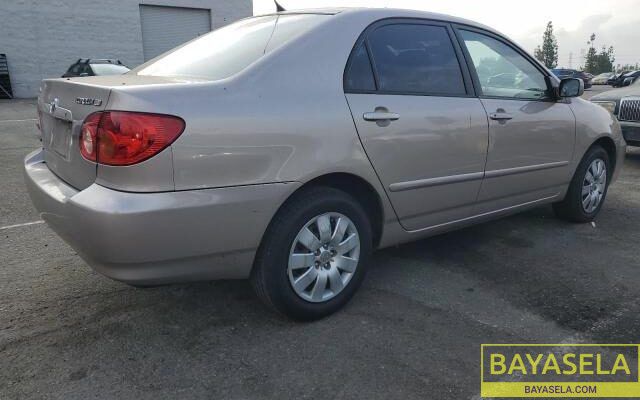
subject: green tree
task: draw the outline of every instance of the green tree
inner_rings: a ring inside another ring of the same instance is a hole
[[[585,57],[585,61],[584,70],[591,73],[596,69],[597,60],[597,52],[595,49],[594,45],[596,37],[595,33],[590,36],[590,38],[587,42],[589,49]]]
[[[609,72],[613,71],[615,61],[614,48],[603,46],[599,54],[595,48],[595,43],[596,35],[592,34],[588,42],[589,48],[585,58],[585,64],[584,69],[585,71],[595,75],[605,72]]]
[[[590,47],[585,57],[585,61],[584,70],[587,72],[592,73],[596,73],[594,72],[597,68],[597,60],[598,56],[597,52],[594,47]]]
[[[552,21],[549,21],[543,35],[543,41],[542,46],[538,46],[535,50],[534,54],[537,59],[543,63],[548,68],[555,68],[558,63],[558,44],[555,36],[553,32],[553,26]]]
[[[611,45],[608,49],[606,46],[603,46],[600,53],[598,55],[595,74],[598,74],[606,72],[610,72],[614,70],[615,57],[614,53],[614,49]]]

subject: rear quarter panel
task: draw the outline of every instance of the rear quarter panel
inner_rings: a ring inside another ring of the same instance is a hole
[[[332,21],[324,24],[283,48],[274,51],[233,79],[219,82],[209,90],[196,90],[183,97],[182,111],[186,116],[188,131],[173,144],[176,190],[197,188],[290,181],[306,181],[324,173],[343,171],[371,176],[371,168],[361,147],[342,88],[343,70],[352,47],[362,29],[335,22],[341,16],[334,16]]]
[[[359,35],[374,20],[371,15],[335,15],[331,20],[284,46],[269,53],[253,65],[231,78],[214,82],[121,87],[114,88],[109,108],[177,115],[186,121],[186,130],[170,147],[173,164],[174,190],[190,190],[284,182],[307,182],[319,176],[337,172],[354,174],[368,181],[380,194],[385,207],[385,215],[395,217],[358,137],[343,90],[343,71],[352,48]]]

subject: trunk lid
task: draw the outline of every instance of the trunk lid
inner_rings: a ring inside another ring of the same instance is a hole
[[[44,158],[49,169],[60,178],[70,185],[79,190],[85,189],[95,181],[97,170],[96,163],[89,161],[82,157],[78,143],[83,122],[88,115],[94,112],[104,110],[107,104],[111,87],[91,85],[73,80],[62,79],[44,80],[41,92],[38,98],[38,111],[44,151]]]
[[[121,75],[44,80],[38,100],[38,109],[45,160],[50,170],[67,183],[77,189],[82,190],[89,186],[96,180],[99,173],[97,163],[86,160],[80,153],[79,141],[82,124],[88,115],[112,107],[109,102],[115,93],[135,87],[145,86],[182,84],[202,82],[202,79],[170,77],[140,76],[130,73]],[[148,103],[127,103],[123,106],[121,102],[116,106],[119,110],[149,112],[155,112],[155,108]],[[131,167],[127,167],[127,177],[131,177]],[[99,167],[111,170],[121,167]],[[152,164],[145,162],[146,167]]]

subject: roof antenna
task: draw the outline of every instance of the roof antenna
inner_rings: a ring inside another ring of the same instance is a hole
[[[277,0],[274,0],[276,7],[276,11],[279,12],[283,12],[287,10],[279,4]]]

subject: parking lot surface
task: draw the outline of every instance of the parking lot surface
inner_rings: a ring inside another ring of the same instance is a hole
[[[421,399],[478,399],[480,395],[480,344],[485,343],[638,343],[640,339],[640,229],[640,150],[630,149],[619,180],[611,187],[603,209],[595,224],[578,225],[556,220],[550,207],[542,207],[519,215],[378,252],[372,258],[368,278],[352,302],[340,313],[319,322],[302,324],[281,319],[262,307],[245,281],[209,282],[138,290],[96,274],[39,219],[28,198],[21,173],[22,157],[40,144],[35,137],[34,101],[0,101],[0,298],[0,399],[175,398],[256,399],[270,398]],[[588,95],[604,89],[595,87]]]

